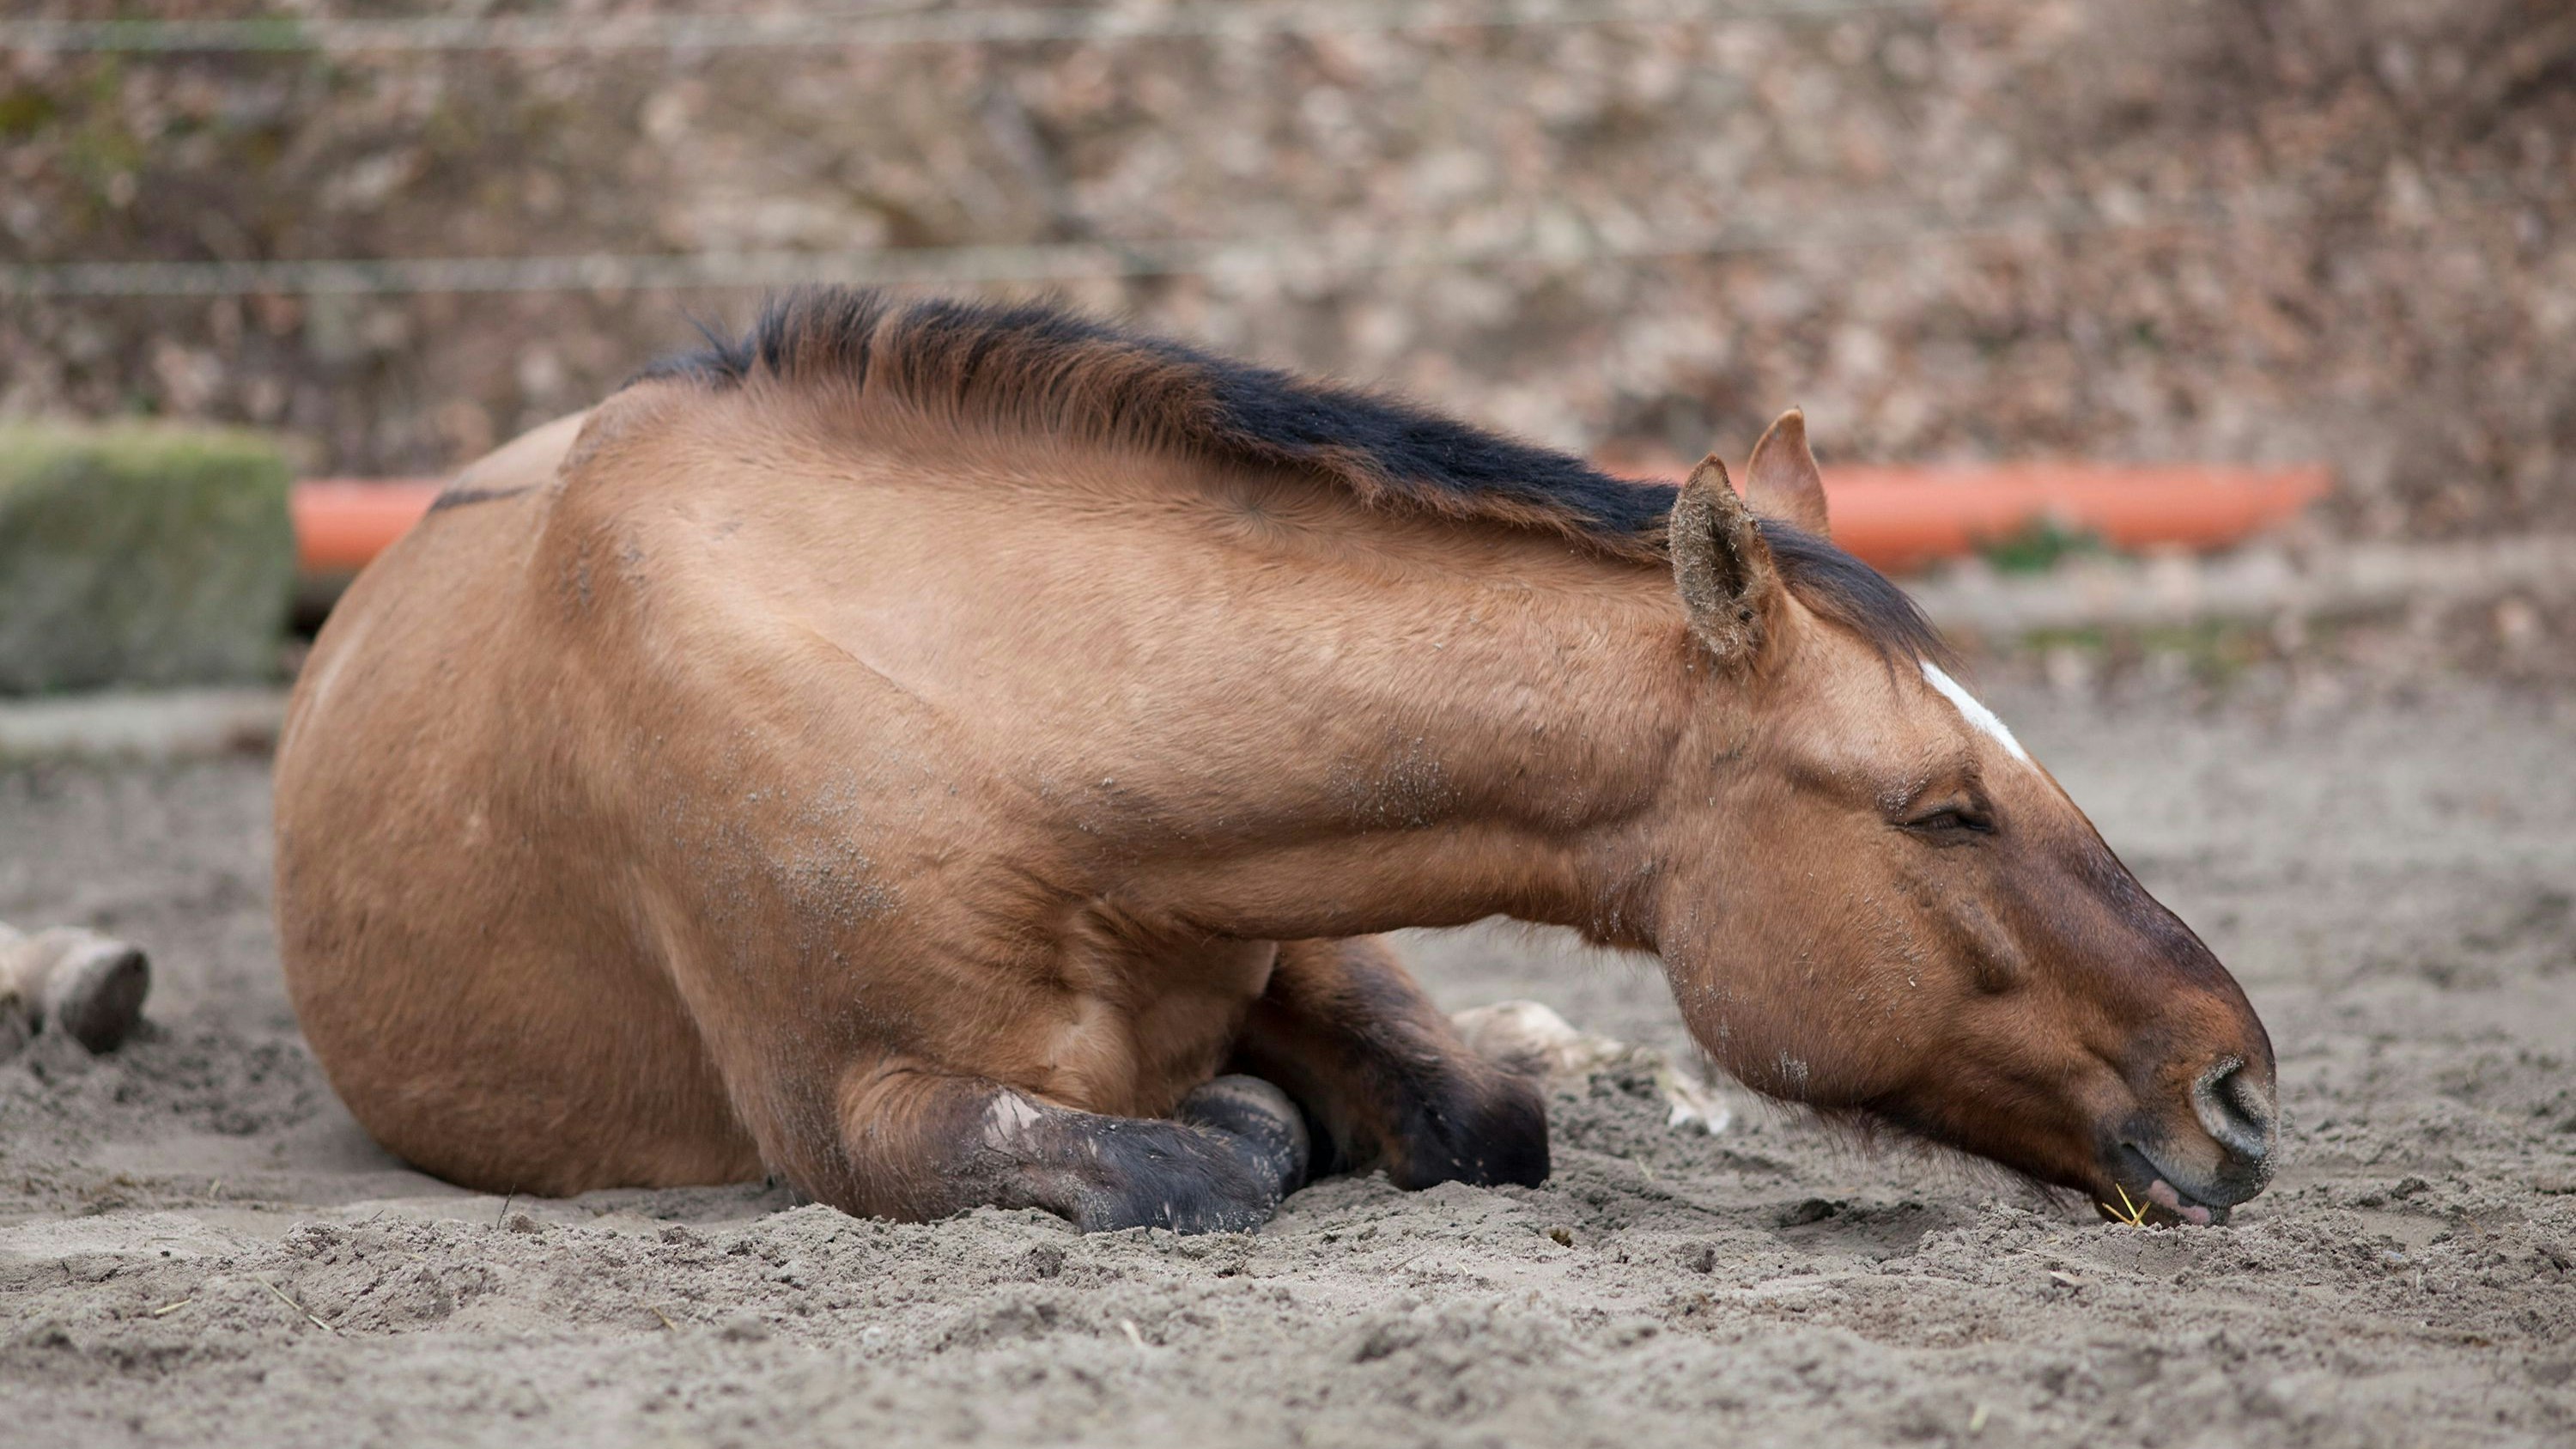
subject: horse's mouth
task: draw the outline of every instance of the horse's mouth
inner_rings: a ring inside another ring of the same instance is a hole
[[[2173,1185],[2168,1176],[2134,1143],[2122,1142],[2116,1149],[2108,1199],[2096,1194],[2096,1210],[2110,1221],[2142,1226],[2167,1226],[2179,1223],[2206,1226],[2227,1224],[2231,1213],[2230,1206],[2202,1202]]]

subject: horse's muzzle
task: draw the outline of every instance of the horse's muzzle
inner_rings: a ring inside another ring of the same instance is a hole
[[[2194,1080],[2189,1093],[2189,1119],[2140,1113],[2104,1150],[2104,1166],[2116,1200],[2100,1204],[2107,1217],[2212,1224],[2226,1222],[2231,1209],[2259,1194],[2270,1182],[2275,1166],[2278,1114],[2274,1094],[2246,1070],[2243,1060],[2231,1057],[2214,1064]]]

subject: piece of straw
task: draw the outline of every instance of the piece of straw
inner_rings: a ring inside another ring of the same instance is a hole
[[[334,1326],[322,1319],[266,1279],[254,1277],[254,1281],[258,1282],[282,1303],[316,1326],[335,1334],[341,1331]]]

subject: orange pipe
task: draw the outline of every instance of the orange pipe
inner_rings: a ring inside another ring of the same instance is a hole
[[[2129,549],[2159,545],[2210,549],[2286,520],[2328,491],[2329,472],[2321,466],[2251,469],[2183,465],[2129,466],[2034,463],[1983,467],[1837,467],[1827,475],[1828,504],[1835,541],[1880,569],[1898,573],[1941,558],[1962,556],[2044,521]],[[300,482],[291,496],[301,569],[308,575],[345,575],[362,568],[422,516],[443,485],[435,480],[327,480]]]
[[[308,576],[353,575],[396,540],[424,515],[444,484],[435,480],[379,480],[322,479],[297,482],[290,495],[290,512],[297,539],[299,571]]]
[[[2181,465],[2127,466],[2031,463],[1985,467],[1840,467],[1825,474],[1832,537],[1844,548],[1886,572],[1902,572],[1942,558],[1960,557],[2044,522],[2127,550],[2159,545],[2208,550],[2284,522],[2329,491],[2330,474],[2322,465],[2260,469]]]

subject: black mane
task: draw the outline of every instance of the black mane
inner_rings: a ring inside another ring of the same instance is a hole
[[[733,340],[707,332],[707,347],[657,360],[637,376],[736,387],[758,376],[888,390],[912,402],[1055,434],[1140,443],[1224,461],[1314,470],[1338,478],[1371,505],[1495,521],[1552,532],[1605,554],[1644,561],[1663,557],[1673,484],[1617,478],[1567,454],[1523,443],[1393,398],[1251,365],[1045,305],[997,306],[943,299],[906,301],[877,290],[818,288],[774,298],[748,332]],[[1762,529],[1785,581],[1811,609],[1853,629],[1890,654],[1936,658],[1943,646],[1913,601],[1876,571],[1823,538],[1765,519]]]

